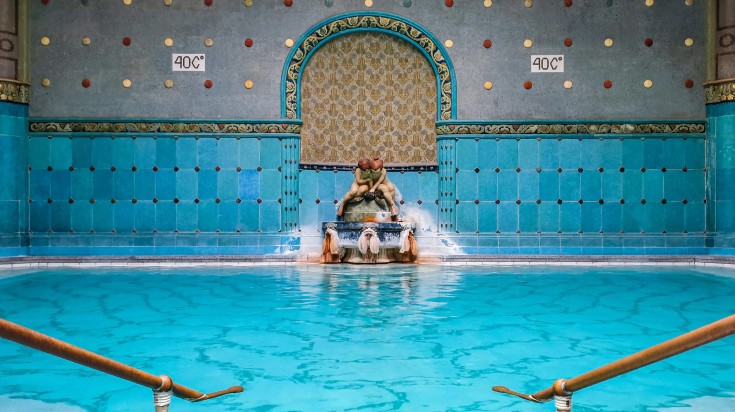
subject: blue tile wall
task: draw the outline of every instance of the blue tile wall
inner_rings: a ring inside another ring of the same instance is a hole
[[[695,211],[705,208],[704,139],[674,135],[666,137],[584,138],[546,136],[515,139],[489,137],[467,138],[457,140],[456,178],[458,199],[457,233],[704,233],[703,216],[695,216]],[[490,213],[487,218],[482,217],[484,212]]]
[[[726,234],[735,231],[735,156],[731,153],[735,152],[735,102],[724,102],[707,106],[708,137],[711,144],[709,148],[707,184],[708,191],[707,196],[709,202],[707,206],[707,226],[709,231]]]
[[[0,249],[3,256],[22,254],[28,244],[28,228],[27,215],[30,186],[26,183],[27,165],[25,161],[28,151],[28,141],[26,136],[28,113],[28,105],[9,103],[2,101],[0,105],[0,166],[0,175],[3,179],[0,188]]]

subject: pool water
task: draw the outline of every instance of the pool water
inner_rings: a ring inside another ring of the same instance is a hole
[[[529,394],[550,386],[556,378],[569,378],[735,313],[735,277],[732,271],[666,267],[625,269],[572,267],[540,268],[448,267],[416,265],[356,266],[304,266],[177,269],[64,269],[35,272],[0,272],[0,317],[155,374],[168,374],[178,383],[208,393],[241,383],[247,391],[195,404],[174,398],[170,411],[554,411],[553,403],[538,405],[490,390],[496,384]],[[735,411],[735,337],[730,337],[575,393],[573,411]],[[151,390],[0,339],[0,411],[153,411]]]

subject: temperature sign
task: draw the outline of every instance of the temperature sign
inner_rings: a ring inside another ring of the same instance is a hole
[[[205,54],[172,54],[172,71],[205,71]]]
[[[558,73],[564,72],[564,55],[531,55],[531,72],[533,73],[537,72]]]

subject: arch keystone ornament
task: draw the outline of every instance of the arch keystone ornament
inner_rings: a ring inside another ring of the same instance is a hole
[[[300,83],[302,72],[312,54],[321,46],[332,39],[346,34],[367,31],[374,31],[386,33],[400,37],[419,49],[429,62],[436,75],[437,93],[437,121],[450,120],[456,118],[456,88],[453,67],[444,46],[423,27],[400,16],[384,13],[354,12],[335,16],[321,22],[307,30],[295,44],[285,63],[282,78],[282,102],[281,116],[287,119],[300,119]]]

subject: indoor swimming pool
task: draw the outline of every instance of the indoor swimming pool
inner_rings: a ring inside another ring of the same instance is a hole
[[[693,266],[560,267],[517,267],[413,265],[353,266],[286,265],[265,266],[177,268],[51,268],[40,271],[0,271],[0,317],[157,375],[166,373],[176,382],[206,393],[241,384],[246,392],[193,404],[174,398],[170,411],[553,411],[553,403],[538,405],[490,390],[496,384],[529,394],[550,386],[557,378],[570,378],[735,313],[735,273],[730,269]],[[735,340],[732,336],[574,393],[574,411],[727,411],[735,405]],[[150,389],[0,339],[0,411],[153,411]]]

